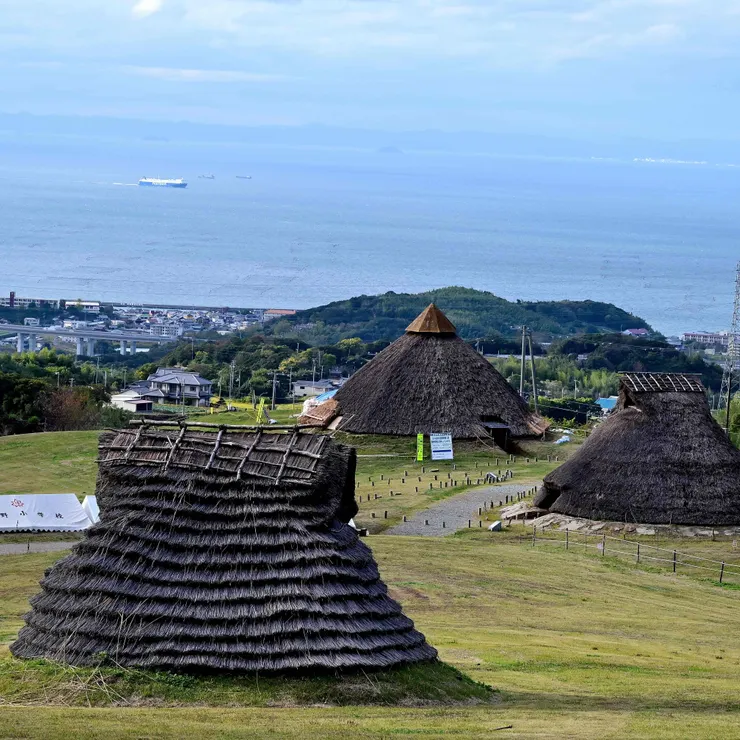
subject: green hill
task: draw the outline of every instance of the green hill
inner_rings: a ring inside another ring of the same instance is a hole
[[[345,338],[358,337],[365,341],[392,340],[401,335],[409,323],[431,302],[436,303],[453,321],[462,337],[472,339],[496,336],[515,336],[520,326],[525,324],[544,337],[555,337],[584,333],[617,332],[627,328],[651,328],[644,320],[612,304],[592,301],[575,301],[511,302],[488,292],[459,287],[449,287],[416,294],[390,292],[376,296],[364,295],[300,311],[295,316],[267,325],[266,334],[301,337],[307,342],[331,344]]]

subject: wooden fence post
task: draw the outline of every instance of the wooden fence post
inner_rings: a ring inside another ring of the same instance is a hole
[[[567,551],[569,548],[569,531],[570,530],[566,529],[566,540],[565,547]]]
[[[676,573],[677,559],[677,552],[675,549],[673,552],[673,572]]]
[[[640,544],[638,541],[637,546],[637,563],[640,563]]]
[[[535,547],[536,543],[536,525],[533,525],[533,529],[532,546]]]
[[[719,579],[719,583],[722,585],[725,566],[725,562],[724,561],[721,563],[721,567]]]

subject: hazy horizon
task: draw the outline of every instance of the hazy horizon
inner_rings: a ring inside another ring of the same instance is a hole
[[[433,130],[498,132],[586,140],[635,137],[651,140],[736,140],[736,81],[740,51],[740,2],[736,0],[412,0],[401,4],[392,0],[157,0],[70,0],[62,5],[54,0],[0,0],[0,106],[5,112],[257,126],[329,125],[344,128],[397,131]]]

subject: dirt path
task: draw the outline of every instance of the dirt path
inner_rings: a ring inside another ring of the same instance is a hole
[[[70,549],[78,542],[74,541],[40,542],[32,542],[28,543],[0,544],[0,555],[11,555],[31,553],[54,552]]]
[[[385,531],[384,534],[399,535],[443,536],[454,534],[458,529],[468,528],[468,520],[472,520],[473,525],[477,527],[478,510],[493,501],[496,507],[500,501],[505,501],[505,496],[513,496],[524,489],[532,487],[531,483],[524,485],[520,484],[499,485],[476,489],[442,501],[425,510],[416,513],[409,521],[401,523]]]

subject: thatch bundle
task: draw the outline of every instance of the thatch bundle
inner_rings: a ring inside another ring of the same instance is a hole
[[[346,523],[357,511],[354,495],[355,451],[326,437],[293,430],[286,433],[246,432],[221,429],[219,435],[182,429],[179,433],[142,428],[102,434],[97,492],[102,517],[72,553],[48,570],[11,652],[21,658],[45,657],[75,665],[95,664],[103,655],[121,665],[187,672],[306,672],[384,668],[433,659],[437,654],[388,595],[370,551]]]
[[[548,426],[542,418],[532,413],[516,392],[488,361],[456,335],[456,329],[438,308],[432,303],[408,328],[406,333],[381,352],[347,381],[330,401],[312,410],[311,416],[302,417],[301,422],[314,423],[318,418],[324,426],[333,421],[333,427],[352,433],[407,435],[445,431],[459,438],[474,438],[488,435],[491,428],[506,428],[511,436],[522,437],[542,434]]]
[[[534,501],[535,505],[566,515],[609,521],[716,526],[740,524],[740,454],[711,415],[701,382],[694,376],[652,373],[629,373],[622,377],[618,405],[614,413],[595,430],[582,446],[567,462],[545,477],[543,486]]]

